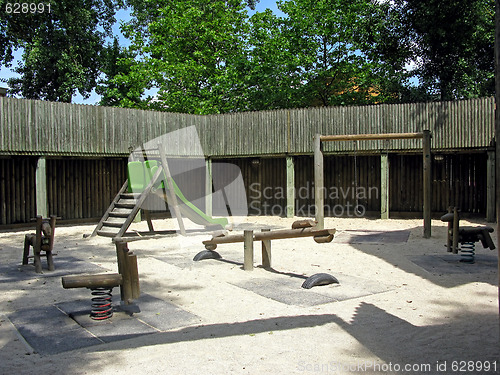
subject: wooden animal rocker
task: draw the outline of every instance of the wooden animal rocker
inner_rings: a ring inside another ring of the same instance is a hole
[[[27,266],[29,258],[34,258],[35,271],[38,273],[42,273],[42,267],[41,260],[42,252],[44,252],[47,259],[48,268],[49,272],[55,270],[52,253],[55,230],[56,216],[51,216],[50,219],[45,219],[41,216],[37,216],[36,221],[36,233],[27,234],[25,237],[23,257],[22,264]],[[33,247],[33,256],[29,255],[30,251],[30,247]]]
[[[475,227],[465,226],[460,226],[459,222],[460,218],[458,207],[449,207],[448,212],[441,217],[441,221],[448,222],[447,241],[446,247],[448,252],[452,252],[456,254],[460,251],[462,257],[460,261],[466,263],[475,263],[475,243],[480,241],[484,248],[495,249],[494,243],[490,235],[493,231],[493,228],[486,226],[479,226]]]

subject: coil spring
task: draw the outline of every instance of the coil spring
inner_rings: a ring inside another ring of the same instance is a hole
[[[90,315],[91,318],[95,320],[103,320],[111,318],[113,314],[112,297],[112,288],[101,287],[91,288],[91,293],[94,297],[91,298],[92,304],[92,309]]]
[[[461,257],[460,262],[467,263],[475,263],[475,243],[473,242],[466,242],[461,244],[461,248],[460,249],[461,253]]]

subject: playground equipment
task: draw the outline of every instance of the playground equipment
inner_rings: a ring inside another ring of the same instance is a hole
[[[132,301],[140,297],[140,292],[137,259],[136,255],[129,251],[126,241],[115,241],[118,264],[118,273],[87,275],[74,275],[62,277],[62,284],[65,289],[76,288],[87,288],[91,290],[92,298],[92,309],[90,313],[90,317],[95,320],[103,320],[108,319],[113,316],[112,293],[112,288],[120,286],[122,306],[125,310],[132,312],[137,312],[139,311]]]
[[[314,172],[316,219],[319,228],[324,228],[324,167],[322,147],[322,142],[339,141],[378,140],[403,139],[423,139],[423,205],[424,231],[423,236],[428,239],[431,235],[431,190],[432,186],[431,182],[431,134],[429,130],[425,130],[420,133],[398,133],[376,134],[336,135],[324,135],[316,134],[314,141]],[[381,218],[388,218],[389,208],[389,186],[388,154],[381,154]]]
[[[50,219],[45,219],[40,216],[36,216],[36,233],[28,234],[25,236],[23,257],[22,262],[23,265],[28,265],[28,258],[34,258],[35,271],[38,273],[42,273],[42,267],[41,260],[42,252],[44,252],[47,259],[48,268],[49,272],[55,270],[52,252],[55,232],[56,216],[51,216]],[[30,247],[33,247],[33,256],[29,255],[30,251]]]
[[[336,230],[334,229],[323,229],[317,228],[317,222],[312,220],[307,219],[297,221],[292,224],[292,229],[288,229],[271,231],[268,229],[264,229],[260,232],[255,233],[251,230],[245,230],[243,234],[229,235],[222,235],[216,236],[209,240],[203,241],[206,250],[202,251],[195,256],[193,260],[197,261],[205,259],[219,259],[222,257],[215,250],[219,244],[244,242],[244,270],[253,270],[254,256],[253,241],[262,241],[262,266],[265,268],[271,268],[271,240],[296,238],[305,237],[312,237],[318,243],[327,243],[332,241]],[[314,286],[325,285],[338,282],[337,278],[325,273],[319,273],[309,277],[302,285],[303,288],[309,289]]]
[[[157,195],[170,205],[177,220],[181,234],[185,235],[186,231],[182,217],[186,217],[195,223],[209,228],[218,229],[228,228],[228,220],[224,218],[213,218],[203,212],[186,198],[172,177],[166,157],[161,147],[157,147],[160,159],[160,163],[156,160],[134,161],[128,162],[128,178],[114,199],[96,227],[91,236],[98,235],[118,238],[122,238],[138,213],[142,209],[148,224],[149,234],[154,236],[155,232],[149,211],[143,208],[146,199],[152,195]]]
[[[490,234],[495,230],[488,226],[482,226],[474,227],[466,226],[460,227],[459,223],[460,219],[458,207],[449,207],[448,212],[441,217],[441,221],[448,222],[447,239],[446,248],[447,246],[447,251],[456,254],[460,251],[462,257],[460,261],[466,263],[475,263],[475,243],[480,241],[484,248],[495,249],[495,245],[491,238]],[[458,246],[459,242],[461,246]]]

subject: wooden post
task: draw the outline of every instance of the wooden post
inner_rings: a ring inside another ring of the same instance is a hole
[[[127,258],[128,267],[130,275],[131,297],[133,299],[138,299],[140,296],[139,278],[137,260],[137,256],[131,252],[128,252],[126,260]]]
[[[423,201],[424,199],[423,210],[424,232],[423,234],[424,238],[431,238],[431,212],[432,196],[431,163],[431,135],[429,130],[424,130],[423,133]]]
[[[244,264],[243,269],[246,270],[253,270],[254,251],[253,246],[253,231],[251,230],[245,230],[244,233]]]
[[[36,214],[44,217],[48,217],[48,207],[47,190],[47,186],[46,157],[41,157],[37,159],[36,176],[36,210]]]
[[[35,271],[38,273],[42,273],[41,254],[40,255],[42,244],[42,224],[43,220],[42,216],[38,215],[36,219],[36,235],[35,242],[33,247],[34,259]]]
[[[158,144],[158,148],[160,155],[163,170],[165,173],[166,181],[164,182],[168,188],[168,192],[171,203],[171,207],[173,208],[179,227],[181,235],[185,235],[186,233],[182,217],[180,212],[174,187],[172,180],[173,180],[170,171],[166,157],[161,144]]]
[[[54,214],[50,218],[49,223],[51,230],[49,241],[49,247],[46,251],[46,255],[48,267],[48,270],[52,271],[56,269],[55,268],[53,260],[53,256],[52,252],[53,248],[55,233],[55,226],[57,218]]]
[[[381,156],[381,215],[381,219],[389,219],[389,196],[390,198],[389,189],[390,191],[389,184],[389,159],[387,153],[382,153]]]
[[[115,244],[116,248],[117,257],[118,263],[118,272],[122,275],[121,296],[121,300],[127,304],[131,303],[133,298],[131,274],[129,270],[129,263],[127,258],[129,250],[126,242],[117,241]]]
[[[315,218],[317,222],[317,229],[324,229],[324,195],[323,197],[324,189],[324,167],[323,154],[321,148],[321,134],[316,134],[314,141],[314,185],[315,207]]]
[[[291,218],[295,216],[295,181],[294,164],[294,160],[293,156],[286,156],[286,197],[287,201],[286,206],[286,217]]]
[[[265,268],[270,268],[271,266],[271,240],[262,240],[262,266]],[[271,230],[267,228],[260,231],[264,232],[268,232]]]
[[[212,198],[213,200],[212,193],[213,188],[212,165],[212,160],[208,157],[205,162],[206,168],[205,191],[205,211],[207,216],[213,216],[213,203]]]
[[[146,219],[148,227],[149,232],[154,232],[154,228],[151,217],[150,212],[151,211],[147,210],[143,209],[144,215]],[[140,214],[140,211],[139,212]]]
[[[495,188],[495,151],[487,151],[487,187],[486,220],[489,222],[494,222],[495,220]]]
[[[453,207],[453,215],[454,213],[453,219],[452,240],[452,252],[455,254],[459,253],[458,252],[458,246],[459,226],[459,214],[458,209],[457,207]]]
[[[496,216],[497,226],[496,224],[497,232],[497,254],[500,259],[500,107],[499,109],[500,101],[500,0],[495,0],[495,39],[494,43],[495,53],[495,97],[496,101],[495,118],[496,164],[495,162],[496,174]],[[498,289],[499,311],[500,314],[500,260],[498,263]]]

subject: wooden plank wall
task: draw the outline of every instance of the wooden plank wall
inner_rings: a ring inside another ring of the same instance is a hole
[[[0,159],[0,225],[19,223],[27,223],[36,216],[35,180],[36,166],[37,158],[23,157],[13,157],[15,158]]]
[[[94,159],[78,159],[66,158],[64,159],[47,159],[47,187],[49,214],[58,216],[66,220],[96,218],[100,218],[107,208],[125,181],[126,177],[126,159],[122,158]]]
[[[330,155],[325,157],[325,216],[355,216],[354,208],[359,204],[361,210],[380,212],[380,157],[362,155],[354,157],[353,155],[337,156]],[[314,194],[313,157],[307,156],[296,157],[295,168],[296,184],[296,210],[300,216],[314,216]]]
[[[446,212],[449,206],[458,206],[463,213],[486,214],[486,153],[476,153],[474,154],[442,154],[442,160],[437,160],[434,154],[432,166],[432,212],[437,213]],[[390,154],[390,212],[421,212],[423,203],[422,178],[422,155]]]
[[[57,215],[66,220],[100,218],[126,179],[126,158],[88,159],[67,158],[51,159],[47,160],[47,181],[49,213]],[[449,205],[456,205],[465,213],[485,214],[486,210],[486,153],[469,154],[443,154],[443,160],[433,160],[433,195],[432,210],[436,213],[445,212]],[[357,201],[352,191],[356,186],[354,175],[357,171],[357,187],[363,189],[366,195],[357,200],[367,212],[380,212],[380,157],[376,155],[358,155],[355,160],[354,155],[325,156],[325,204],[330,207],[330,216],[346,216],[348,203],[352,210]],[[250,215],[271,214],[284,216],[286,212],[286,161],[284,157],[270,158],[251,158],[217,159],[212,163],[230,163],[239,167],[245,184],[246,201],[241,197],[242,209],[246,203]],[[0,160],[0,225],[27,223],[36,215],[35,180],[36,157],[14,157]],[[401,212],[418,213],[422,211],[422,155],[390,154],[390,211],[394,213]],[[297,216],[314,216],[313,157],[304,155],[295,157],[295,181],[296,197],[295,204]],[[203,173],[197,173],[195,178],[187,173],[177,178],[179,186],[190,197],[204,194]],[[215,168],[214,179],[223,178],[224,168]],[[214,215],[225,214],[214,204]],[[196,203],[204,211],[203,199]],[[199,161],[193,161],[193,165],[201,165]],[[175,171],[175,160],[170,163]],[[340,215],[343,207],[345,215]]]

